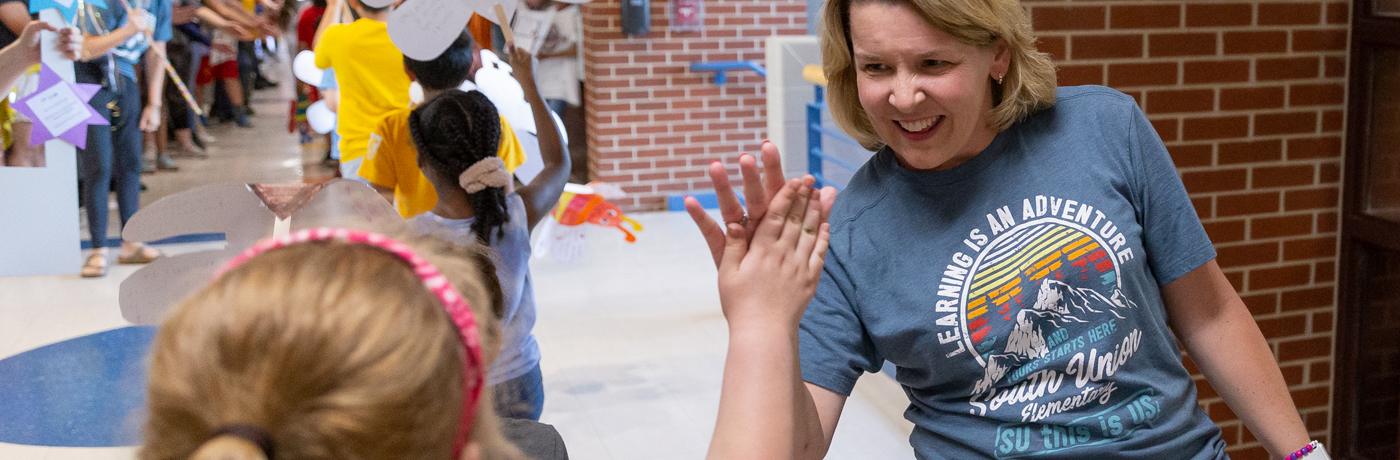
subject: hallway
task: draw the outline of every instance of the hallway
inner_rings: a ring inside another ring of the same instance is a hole
[[[546,400],[543,421],[559,429],[574,459],[702,459],[714,425],[726,342],[726,328],[719,307],[712,264],[698,232],[684,212],[660,212],[631,215],[646,228],[628,245],[615,229],[587,226],[587,248],[582,258],[569,263],[537,258],[532,264],[539,314],[535,331],[541,348]],[[132,326],[121,317],[118,302],[120,283],[140,267],[114,265],[109,277],[93,280],[70,276],[0,278],[0,459],[131,459],[138,438],[144,386],[144,355],[152,328]],[[180,159],[180,170],[142,176],[149,189],[142,197],[143,205],[193,187],[217,183],[279,183],[326,180],[329,170],[319,165],[321,150],[298,147],[296,135],[285,132],[291,80],[286,77],[278,88],[256,92],[254,129],[225,125],[210,129],[217,139],[207,159]],[[863,378],[846,406],[829,459],[888,459],[913,457],[907,438],[912,426],[901,417],[908,402],[901,389],[886,375]],[[222,242],[162,245],[171,254],[221,248]]]

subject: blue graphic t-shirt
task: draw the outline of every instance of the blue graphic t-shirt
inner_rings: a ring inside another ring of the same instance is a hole
[[[803,379],[848,396],[861,372],[876,372],[886,359],[897,367],[896,379],[912,400],[904,416],[917,425],[910,439],[918,459],[1017,458],[1225,459],[1219,430],[1196,403],[1196,389],[1170,331],[1159,288],[1216,257],[1164,145],[1132,98],[1104,87],[1060,88],[1057,103],[1000,133],[986,150],[967,162],[947,171],[915,172],[899,167],[892,151],[884,148],[857,172],[831,211],[831,244],[821,281],[800,325],[800,350]]]
[[[154,31],[150,39],[143,33],[135,34],[125,41],[113,48],[110,52],[116,59],[118,71],[129,78],[136,79],[135,66],[140,63],[141,56],[151,45],[151,40],[158,42],[168,42],[172,37],[172,27],[171,23],[172,5],[170,0],[128,0],[132,6],[144,15],[147,24],[154,27]],[[106,30],[115,30],[127,23],[127,15],[119,0],[110,0],[105,15]]]

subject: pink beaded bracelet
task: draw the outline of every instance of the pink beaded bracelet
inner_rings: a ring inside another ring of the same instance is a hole
[[[1298,460],[1303,458],[1311,453],[1320,447],[1320,443],[1315,440],[1287,457],[1286,460]]]

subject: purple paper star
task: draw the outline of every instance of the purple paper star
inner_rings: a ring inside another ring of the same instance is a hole
[[[38,145],[50,139],[61,138],[83,149],[86,145],[87,129],[88,125],[110,125],[109,121],[102,117],[88,102],[102,86],[96,84],[82,84],[72,83],[64,80],[45,63],[40,68],[38,87],[32,94],[16,102],[13,108],[33,121],[30,139],[31,145]],[[60,131],[57,135],[52,131]]]

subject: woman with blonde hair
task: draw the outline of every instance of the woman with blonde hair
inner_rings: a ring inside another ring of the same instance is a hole
[[[479,400],[485,394],[484,371],[501,346],[497,319],[503,298],[489,256],[481,247],[463,248],[421,236],[405,244],[365,231],[320,228],[264,241],[233,260],[212,283],[178,306],[159,330],[152,353],[145,441],[138,455],[142,460],[172,459],[521,459],[520,451],[503,439],[491,403]]]
[[[813,190],[810,178],[783,184],[775,147],[764,144],[765,181],[751,156],[740,157],[748,215],[731,189],[722,164],[711,166],[726,228],[711,220],[693,199],[687,204],[716,258],[722,306],[730,326],[730,349],[711,457],[821,458],[827,450],[846,399],[860,376],[890,362],[911,403],[904,415],[916,425],[910,441],[918,458],[1021,458],[1227,459],[1220,430],[1197,404],[1196,387],[1182,360],[1181,344],[1210,384],[1273,458],[1327,458],[1317,441],[1310,441],[1273,356],[1251,315],[1213,259],[1216,255],[1161,140],[1131,97],[1104,87],[1055,88],[1055,67],[1035,47],[1029,21],[1017,0],[828,0],[821,13],[820,36],[833,120],[874,153],[836,200],[834,190]]]

